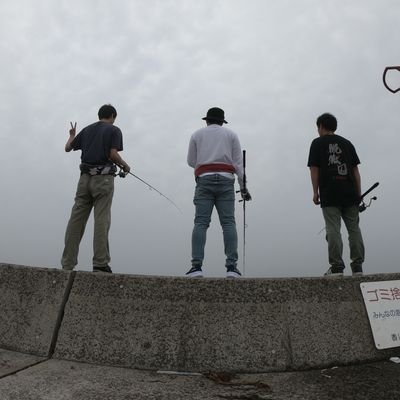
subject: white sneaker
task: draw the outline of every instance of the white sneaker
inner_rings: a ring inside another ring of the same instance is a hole
[[[196,278],[201,278],[203,277],[202,268],[197,266],[192,266],[192,268],[185,274],[187,277]]]
[[[242,276],[239,270],[235,267],[227,267],[227,278],[241,278]]]

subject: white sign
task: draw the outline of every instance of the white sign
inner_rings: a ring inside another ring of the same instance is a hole
[[[383,349],[395,347],[400,347],[400,280],[395,281],[390,281],[368,282],[361,283],[360,286],[363,296],[372,331],[376,349]]]

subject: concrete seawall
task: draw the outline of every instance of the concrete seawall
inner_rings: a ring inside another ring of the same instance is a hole
[[[13,350],[45,357],[49,354],[57,329],[57,325],[63,305],[63,300],[67,290],[70,276],[55,269],[37,268],[0,264],[0,348]]]
[[[398,348],[381,351],[375,348],[360,288],[360,282],[390,280],[400,280],[400,274],[370,275],[358,278],[347,277],[338,279],[327,278],[253,279],[228,280],[224,279],[191,279],[183,278],[96,274],[84,272],[72,273],[54,269],[46,269],[0,264],[0,348],[45,357],[132,368],[196,371],[216,370],[250,372],[286,371],[380,360],[398,355]]]

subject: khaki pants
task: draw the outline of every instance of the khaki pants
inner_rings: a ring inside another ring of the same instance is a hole
[[[362,267],[364,260],[364,253],[365,253],[362,235],[359,226],[359,213],[358,206],[353,206],[351,207],[323,207],[322,210],[326,226],[326,238],[328,242],[328,248],[329,264],[334,268],[339,269],[343,269],[345,265],[342,258],[343,248],[341,233],[341,219],[343,219],[348,232],[348,236],[350,251],[351,266],[352,270],[356,270]]]
[[[78,259],[79,245],[84,233],[87,221],[93,207],[94,211],[93,266],[107,266],[110,261],[108,235],[111,223],[111,208],[114,190],[114,176],[110,175],[99,175],[91,176],[87,174],[82,174],[78,183],[75,201],[67,227],[65,235],[65,247],[62,255],[61,264],[64,269],[71,270],[78,264]]]

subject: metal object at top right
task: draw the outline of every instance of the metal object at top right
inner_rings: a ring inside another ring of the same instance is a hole
[[[389,86],[387,82],[386,78],[388,71],[392,70],[396,70],[400,72],[400,66],[388,66],[390,67],[386,67],[383,73],[383,81],[384,85],[388,91],[389,90],[392,93],[397,93],[399,90],[400,92],[400,85],[399,87],[394,89]]]

